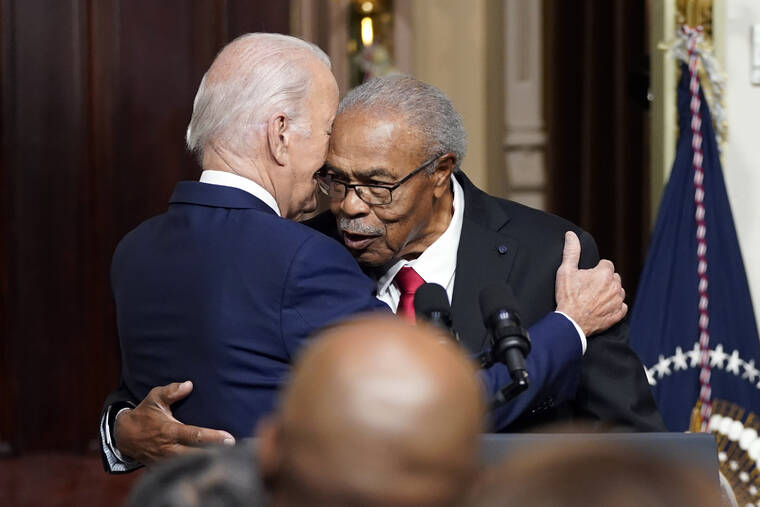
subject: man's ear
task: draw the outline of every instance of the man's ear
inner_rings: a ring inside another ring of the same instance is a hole
[[[434,194],[436,198],[440,198],[450,187],[450,178],[456,164],[457,158],[456,154],[452,153],[447,153],[439,158],[436,167],[435,172],[431,175],[434,181]]]
[[[288,164],[288,150],[290,142],[290,121],[284,113],[280,112],[271,116],[267,122],[267,138],[269,150],[272,157],[278,165],[283,166]]]
[[[279,472],[281,461],[281,450],[279,446],[279,424],[275,417],[270,415],[260,420],[257,426],[255,434],[257,439],[256,458],[261,478],[265,483],[269,483],[275,479]]]

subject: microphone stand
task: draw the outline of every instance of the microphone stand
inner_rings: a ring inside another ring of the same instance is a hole
[[[526,390],[527,390],[530,384],[529,375],[525,369],[518,369],[510,373],[512,378],[512,382],[498,391],[489,403],[488,409],[491,410],[500,407],[509,402]],[[491,351],[487,351],[480,354],[478,358],[479,360],[480,368],[488,368],[494,365],[497,361],[495,360]]]
[[[498,362],[503,363],[508,369],[512,382],[498,391],[490,403],[490,409],[499,407],[509,402],[528,388],[530,382],[525,360],[531,349],[529,333],[522,325],[516,310],[517,302],[512,290],[508,285],[496,283],[486,287],[481,291],[479,299],[482,316],[490,337],[491,348],[483,358],[487,368]]]

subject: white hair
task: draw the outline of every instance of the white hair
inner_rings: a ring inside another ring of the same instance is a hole
[[[402,115],[406,120],[408,126],[420,132],[424,144],[421,148],[426,159],[451,152],[457,156],[455,171],[460,170],[461,163],[466,153],[467,141],[462,119],[453,106],[449,98],[438,88],[409,76],[396,74],[372,79],[348,92],[338,106],[338,114],[352,110],[373,110]]]
[[[301,125],[308,91],[312,80],[312,74],[304,62],[315,56],[330,69],[330,58],[316,45],[291,36],[271,33],[250,33],[238,37],[222,49],[214,63],[227,51],[234,51],[237,69],[227,69],[223,78],[208,79],[209,72],[215,68],[213,64],[202,80],[194,100],[192,117],[188,126],[186,136],[187,147],[202,160],[204,147],[210,142],[217,142],[236,151],[243,150],[250,147],[252,130],[263,125],[272,114],[282,112],[293,122],[295,127],[308,134],[308,128]]]

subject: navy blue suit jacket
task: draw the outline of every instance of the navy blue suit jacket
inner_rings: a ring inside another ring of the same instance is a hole
[[[193,395],[172,407],[176,417],[185,423],[226,430],[237,438],[250,436],[257,419],[273,410],[278,388],[284,383],[298,348],[312,332],[352,314],[388,308],[374,297],[375,286],[362,272],[344,247],[310,228],[280,217],[262,201],[240,189],[195,182],[180,182],[176,187],[167,212],[146,221],[124,237],[114,253],[111,275],[122,355],[122,382],[136,399],[142,399],[155,386],[186,379],[194,381]]]

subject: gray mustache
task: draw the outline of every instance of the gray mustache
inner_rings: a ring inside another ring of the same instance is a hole
[[[357,220],[351,220],[345,217],[341,217],[337,219],[338,224],[338,228],[343,231],[354,234],[371,235],[382,235],[383,231],[382,229],[365,224]]]

